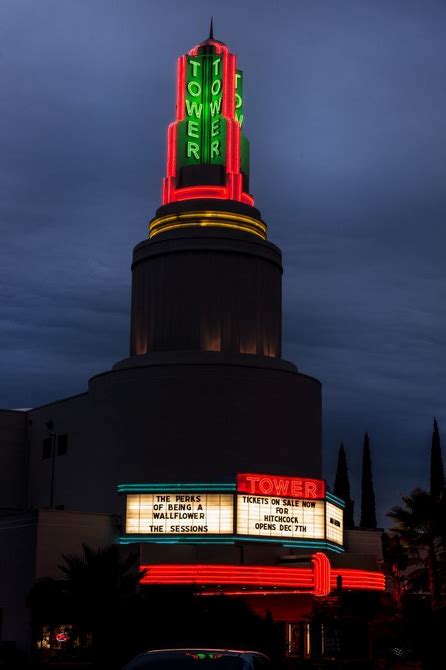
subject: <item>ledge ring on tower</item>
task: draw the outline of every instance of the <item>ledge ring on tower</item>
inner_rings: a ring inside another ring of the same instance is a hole
[[[173,213],[155,217],[149,224],[149,238],[153,238],[160,233],[181,229],[198,227],[215,228],[235,230],[252,234],[266,241],[266,233],[267,229],[266,225],[262,220],[240,213],[226,211],[204,210],[193,211]]]

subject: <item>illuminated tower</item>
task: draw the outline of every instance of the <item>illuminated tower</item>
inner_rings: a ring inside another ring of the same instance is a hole
[[[253,199],[249,194],[249,144],[243,133],[243,73],[237,69],[236,56],[230,53],[227,46],[211,37],[178,59],[176,119],[168,128],[167,175],[163,182],[163,204],[207,198],[229,200],[253,205]],[[248,225],[247,229],[264,237],[264,226]]]
[[[278,357],[281,352],[281,256],[274,245],[257,243],[266,239],[266,228],[249,192],[249,144],[243,133],[243,75],[236,65],[236,58],[224,44],[211,37],[178,59],[176,119],[168,128],[167,175],[163,182],[163,204],[149,226],[150,242],[137,246],[134,268],[131,354],[165,350],[229,351]],[[163,253],[163,259],[144,264],[142,256],[158,254],[161,245],[153,242],[167,239],[167,232],[170,240],[181,238],[185,254],[178,256],[178,243],[174,255]],[[205,244],[209,253],[195,255],[192,263],[186,247],[196,247]],[[162,299],[158,292],[161,281],[164,292]],[[230,252],[236,243],[238,253]],[[163,265],[163,272],[155,267]]]
[[[239,470],[315,476],[321,475],[321,389],[319,381],[299,373],[293,364],[281,359],[281,250],[266,240],[266,228],[249,189],[249,145],[244,133],[243,76],[227,46],[211,36],[178,60],[176,117],[168,129],[167,169],[162,188],[162,204],[149,225],[149,237],[135,247],[132,268],[132,304],[130,357],[116,364],[111,371],[90,379],[90,399],[94,422],[95,438],[113,446],[108,455],[116,482],[216,479],[230,478]]]

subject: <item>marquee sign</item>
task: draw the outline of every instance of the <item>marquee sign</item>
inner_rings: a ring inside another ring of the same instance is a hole
[[[243,98],[243,74],[237,67],[235,55],[230,53],[227,46],[213,37],[212,32],[209,38],[178,59],[177,83],[176,118],[168,129],[167,173],[163,183],[163,205],[173,202],[194,199],[227,199],[253,205],[255,200],[248,194],[249,169],[249,144],[242,131],[244,121]]]
[[[250,535],[285,538],[301,538],[324,539],[325,533],[325,504],[323,500],[300,500],[293,498],[280,498],[261,496],[237,495],[237,533],[243,535]]]
[[[228,494],[174,493],[167,494],[153,493],[131,494],[127,496],[126,533],[161,534],[221,534],[233,532],[233,496]]]
[[[276,542],[293,546],[323,547],[343,549],[343,501],[326,491],[324,480],[245,473],[237,475],[237,483],[187,484],[139,484],[120,485],[117,490],[127,494],[126,513],[126,535],[121,541],[170,542],[184,538],[184,542],[201,541],[232,543],[236,541],[255,541]]]

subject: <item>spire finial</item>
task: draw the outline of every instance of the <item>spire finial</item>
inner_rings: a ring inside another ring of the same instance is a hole
[[[209,38],[210,40],[214,39],[213,30],[213,16],[211,16],[210,26],[209,33]]]

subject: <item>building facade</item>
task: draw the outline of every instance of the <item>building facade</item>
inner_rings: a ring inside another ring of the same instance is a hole
[[[24,601],[35,578],[55,575],[60,553],[78,551],[82,541],[97,546],[113,542],[138,545],[148,584],[186,583],[244,598],[258,611],[267,608],[289,627],[309,616],[312,599],[325,596],[334,588],[382,590],[385,584],[379,569],[380,545],[377,533],[360,538],[342,530],[342,503],[326,490],[321,466],[321,383],[281,357],[282,262],[280,249],[267,240],[267,227],[249,191],[249,144],[244,134],[243,75],[227,46],[211,37],[178,59],[176,118],[168,129],[167,175],[163,182],[163,202],[149,226],[149,237],[134,248],[132,266],[131,336],[129,356],[89,381],[87,392],[26,411],[0,410],[0,527],[2,532],[0,590],[4,640],[14,640],[23,648],[30,644],[29,615]],[[259,482],[276,481],[280,489],[240,489],[247,474]],[[161,513],[178,515],[154,521],[154,505],[174,505]],[[269,597],[259,606],[258,591]],[[15,576],[8,584],[5,577],[11,569]],[[14,566],[16,554],[27,558]],[[355,553],[347,551],[354,540]]]

